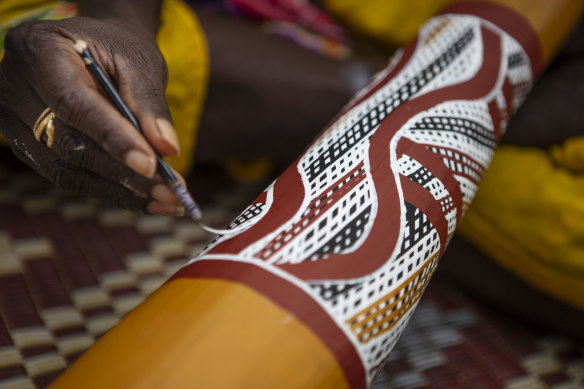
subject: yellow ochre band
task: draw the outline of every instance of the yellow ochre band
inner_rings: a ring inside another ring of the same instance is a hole
[[[264,296],[244,285],[224,280],[177,278],[164,285],[127,316],[84,355],[52,385],[53,389],[78,389],[81,383],[85,389],[98,389],[221,388],[288,389],[297,388],[340,389],[349,387],[332,353],[302,322]]]

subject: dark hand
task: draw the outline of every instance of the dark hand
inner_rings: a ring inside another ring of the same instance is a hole
[[[0,130],[8,139],[15,154],[41,174],[65,189],[92,196],[124,208],[171,216],[180,211],[177,200],[172,191],[155,176],[156,166],[154,149],[162,155],[174,155],[178,153],[178,142],[171,124],[169,111],[164,95],[167,79],[166,65],[162,56],[152,38],[120,22],[83,18],[74,18],[61,21],[43,21],[26,23],[10,31],[5,38],[5,57],[0,64]],[[148,141],[123,117],[103,94],[73,47],[77,39],[85,40],[96,57],[118,87],[121,95],[139,121]],[[32,129],[37,118],[47,106],[56,114],[54,143],[52,148],[34,138]]]

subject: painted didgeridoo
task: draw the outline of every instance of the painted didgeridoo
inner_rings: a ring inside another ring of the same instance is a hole
[[[52,385],[56,388],[364,388],[370,385],[414,310],[457,225],[473,197],[509,117],[525,97],[539,73],[578,16],[584,3],[580,0],[509,0],[505,1],[457,3],[425,24],[414,42],[398,52],[386,67],[359,93],[306,150],[232,225],[244,230],[216,239],[209,247],[118,324]]]

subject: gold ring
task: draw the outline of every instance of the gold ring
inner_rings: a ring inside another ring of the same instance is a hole
[[[55,129],[54,126],[54,120],[56,116],[50,108],[46,108],[41,114],[37,120],[33,128],[33,132],[36,140],[41,141],[42,134],[46,131],[47,137],[46,145],[50,148],[53,146]]]

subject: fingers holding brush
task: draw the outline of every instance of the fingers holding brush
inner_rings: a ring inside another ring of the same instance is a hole
[[[10,142],[15,154],[44,176],[66,189],[99,198],[124,208],[168,215],[179,214],[177,197],[163,179],[156,175],[158,162],[156,152],[168,155],[177,154],[178,148],[164,96],[167,74],[163,59],[155,44],[139,36],[119,23],[85,18],[74,18],[60,21],[43,21],[26,23],[10,31],[5,39],[5,56],[0,65],[0,115],[3,119],[0,129]],[[91,44],[111,79],[123,86],[125,94],[135,96],[131,100],[145,126],[147,139],[118,111],[86,68],[85,64],[73,48],[74,40],[81,37]],[[162,123],[163,130],[158,130],[158,123]],[[146,80],[140,87],[139,79]],[[156,147],[150,146],[149,139]]]
[[[117,90],[104,70],[84,40],[77,40],[74,47],[76,51],[83,60],[88,69],[122,115],[133,125],[137,132],[143,134],[143,130],[140,124]],[[193,221],[200,223],[202,218],[201,212],[198,206],[184,185],[175,174],[170,166],[157,153],[156,158],[158,166],[158,171],[171,188],[182,205],[184,206],[185,212]]]
[[[168,78],[166,64],[161,54],[150,57],[149,63],[143,68],[137,70],[126,63],[121,63],[118,69],[118,90],[121,97],[138,121],[145,136],[150,144],[160,155],[169,156],[178,155],[180,151],[179,141],[175,132],[165,94]]]
[[[136,173],[104,151],[91,139],[64,124],[58,120],[54,120],[54,137],[50,147],[47,131],[43,132],[37,142],[32,130],[14,114],[2,115],[2,129],[10,128],[9,137],[13,153],[40,174],[63,189],[84,195],[88,195],[121,208],[168,216],[180,216],[184,212],[172,190],[157,176],[153,179],[148,179]]]
[[[151,179],[142,176],[121,163],[104,150],[92,139],[61,122],[57,119],[55,123],[55,131],[52,151],[64,161],[76,169],[93,173],[134,192],[141,197],[146,198],[162,204],[157,209],[164,209],[163,214],[177,214],[176,208],[179,204],[178,200],[173,192],[158,174]],[[124,204],[123,208],[129,208],[129,205]],[[160,213],[155,211],[149,213]]]
[[[115,69],[125,62],[132,63],[139,68],[145,59],[138,60],[123,49],[127,47],[134,47],[134,52],[143,49],[142,56],[149,56],[152,51],[151,44],[114,23],[86,18],[73,18],[60,21],[45,21],[26,23],[12,30],[7,34],[5,42],[6,52],[2,65],[14,87],[20,90],[24,95],[31,94],[38,96],[45,106],[50,107],[59,119],[92,139],[115,158],[145,177],[152,178],[156,171],[156,156],[153,149],[142,135],[136,132],[132,125],[120,114],[103,93],[96,82],[87,71],[83,62],[73,48],[74,40],[78,37],[83,37],[93,45],[109,74],[114,80],[119,79]],[[32,112],[26,107],[18,108],[22,104],[17,101],[14,108],[25,123],[36,118],[39,112]]]

